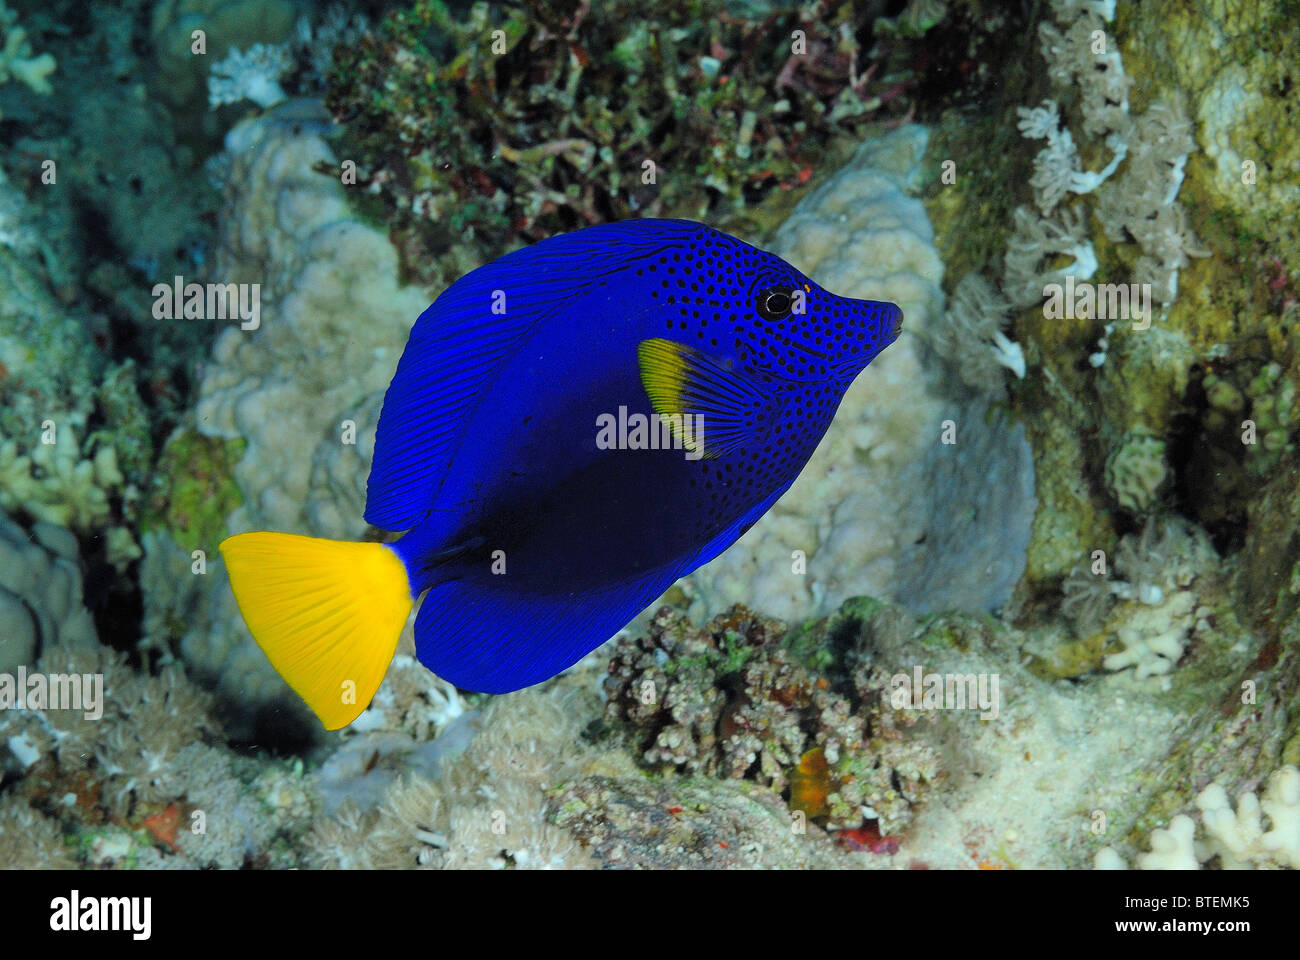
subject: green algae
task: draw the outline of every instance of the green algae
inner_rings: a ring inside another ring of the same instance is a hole
[[[169,440],[160,454],[154,484],[142,524],[144,530],[159,529],[167,531],[186,552],[201,549],[211,553],[226,534],[226,518],[244,500],[233,478],[233,468],[242,456],[246,445],[242,439],[228,439],[205,436],[192,429],[179,429]]]

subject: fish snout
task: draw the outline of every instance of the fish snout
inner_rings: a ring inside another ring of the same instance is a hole
[[[904,318],[902,308],[891,302],[866,300],[857,302],[858,323],[857,334],[851,342],[854,349],[844,362],[839,365],[839,376],[854,376],[871,363],[882,351],[896,340],[901,333]]]

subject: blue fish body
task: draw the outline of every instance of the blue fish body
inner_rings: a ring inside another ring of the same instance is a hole
[[[895,304],[836,297],[778,258],[696,222],[646,219],[585,228],[506,255],[453,283],[418,319],[384,401],[364,517],[382,529],[410,531],[392,546],[406,567],[413,596],[426,595],[414,628],[419,658],[429,669],[463,688],[498,694],[545,681],[603,643],[673,583],[730,546],[788,489],[815,450],[852,379],[899,334],[902,313]],[[610,449],[600,442],[600,424],[641,420],[653,429],[674,413],[696,418],[702,449]]]
[[[234,535],[220,545],[232,590],[251,633],[275,668],[331,730],[355,721],[378,690],[414,604],[423,595],[415,625],[416,650],[423,665],[461,688],[499,694],[545,681],[600,646],[673,583],[730,546],[789,488],[817,447],[850,383],[899,333],[903,315],[895,304],[836,297],[778,258],[696,222],[648,219],[588,227],[514,252],[471,272],[444,291],[416,322],[384,400],[368,484],[365,519],[376,527],[405,534],[392,543],[348,543],[264,530]]]

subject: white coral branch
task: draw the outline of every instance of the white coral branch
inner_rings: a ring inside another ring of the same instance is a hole
[[[224,59],[213,64],[208,79],[209,101],[211,108],[247,99],[265,108],[287,99],[278,79],[294,65],[287,45],[254,44],[246,53],[234,47]]]

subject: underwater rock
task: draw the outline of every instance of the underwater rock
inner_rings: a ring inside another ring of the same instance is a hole
[[[555,823],[572,831],[587,846],[600,865],[608,869],[844,869],[852,864],[816,824],[799,831],[792,828],[791,814],[775,793],[751,782],[680,778],[669,782],[593,777],[559,787],[553,794],[549,813]]]
[[[1134,99],[1155,99],[1170,91],[1185,97],[1201,151],[1188,160],[1185,188],[1205,221],[1213,210],[1249,234],[1262,239],[1284,259],[1294,254],[1300,238],[1300,228],[1293,217],[1278,217],[1277,212],[1300,206],[1300,183],[1294,174],[1300,165],[1300,146],[1290,133],[1295,127],[1295,102],[1287,91],[1295,76],[1295,10],[1263,0],[1203,0],[1190,6],[1173,0],[1120,4],[1116,24],[1129,71],[1134,78]]]
[[[1054,592],[1062,578],[1092,552],[1115,543],[1114,504],[1139,520],[1173,496],[1185,514],[1205,524],[1220,543],[1239,542],[1255,477],[1290,454],[1290,404],[1300,360],[1287,318],[1300,300],[1287,264],[1295,261],[1295,230],[1263,219],[1265,197],[1278,204],[1297,189],[1295,178],[1282,175],[1293,152],[1275,141],[1292,108],[1283,95],[1290,71],[1279,12],[1269,4],[1208,2],[1189,9],[1170,3],[1082,4],[1053,0],[1035,31],[1025,31],[1018,56],[1029,68],[1010,71],[979,122],[953,110],[936,129],[942,156],[958,158],[956,182],[933,175],[925,193],[947,259],[967,272],[1000,270],[1004,295],[1024,307],[1007,335],[1025,349],[1026,377],[1011,383],[1012,408],[1022,412],[1034,452],[1038,505],[1025,580],[1025,596]],[[1043,286],[1071,278],[1088,308],[1061,312]],[[1262,404],[1223,410],[1224,382],[1244,398],[1254,383]],[[1151,310],[1116,287],[1150,284]],[[978,170],[960,158],[980,155]],[[1271,362],[1276,376],[1259,380]]]
[[[0,673],[10,673],[20,665],[33,666],[43,650],[60,644],[79,647],[98,644],[94,624],[83,602],[82,574],[76,539],[65,529],[42,523],[28,531],[0,513]]]

